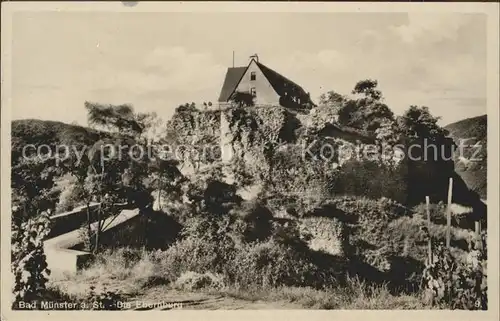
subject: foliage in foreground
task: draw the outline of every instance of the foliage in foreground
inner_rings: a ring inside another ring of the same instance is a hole
[[[444,245],[433,242],[434,247],[432,262],[427,261],[422,280],[424,290],[430,297],[432,304],[438,306],[451,309],[480,310],[487,310],[487,279],[484,273],[484,252],[478,249],[472,250],[468,255],[467,262],[461,262],[456,259]]]
[[[19,226],[14,225],[12,232],[12,268],[15,278],[15,282],[13,291],[14,297],[14,308],[20,302],[31,302],[39,300],[43,298],[46,291],[46,285],[50,271],[48,268],[44,252],[43,241],[49,231],[49,218],[45,212],[40,215],[30,219]]]

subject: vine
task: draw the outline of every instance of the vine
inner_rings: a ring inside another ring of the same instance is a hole
[[[422,281],[423,288],[426,293],[430,294],[433,305],[444,308],[453,309],[478,310],[487,310],[487,287],[486,276],[484,266],[486,264],[485,257],[485,246],[470,249],[465,262],[458,260],[442,242],[439,243],[431,239],[433,249],[432,254],[432,262],[427,261],[423,272]],[[483,233],[481,243],[485,245]],[[426,229],[428,238],[429,236],[428,232]]]
[[[13,291],[14,297],[14,309],[21,302],[32,302],[43,298],[47,290],[46,285],[50,271],[47,264],[43,245],[43,241],[50,231],[49,226],[50,222],[48,213],[44,212],[39,215],[24,222],[19,225],[14,225],[12,231],[12,269],[15,278],[15,282]]]

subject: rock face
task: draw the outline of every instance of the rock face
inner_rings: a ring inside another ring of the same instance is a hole
[[[355,153],[360,144],[372,143],[373,140],[354,131],[344,130],[328,119],[318,119],[317,113],[301,114],[280,106],[255,106],[251,107],[237,107],[220,110],[201,111],[197,110],[180,111],[175,114],[169,124],[170,135],[177,144],[183,144],[192,149],[199,149],[205,146],[217,146],[217,157],[203,157],[199,159],[182,156],[184,164],[198,162],[198,166],[204,166],[219,161],[224,165],[227,182],[239,181],[238,175],[245,175],[253,179],[252,185],[272,184],[271,189],[280,193],[303,195],[309,193],[318,194],[327,193],[332,188],[333,180],[342,166],[351,159],[356,157]],[[197,156],[204,153],[197,151]]]
[[[223,110],[191,110],[176,113],[169,125],[171,133],[179,144],[185,144],[196,150],[210,145],[211,157],[204,157],[193,160],[202,165],[209,165],[215,161],[224,164],[226,176],[239,183],[238,172],[243,172],[261,185],[265,182],[273,185],[272,189],[281,193],[321,193],[324,189],[329,193],[365,196],[376,198],[385,196],[407,205],[419,204],[425,201],[425,196],[430,196],[432,202],[446,200],[447,186],[449,178],[454,176],[453,161],[415,161],[408,159],[408,147],[423,142],[405,142],[399,159],[393,162],[395,166],[379,166],[380,160],[372,161],[366,155],[366,146],[374,147],[377,143],[373,138],[354,129],[345,128],[319,113],[301,114],[280,106],[230,107]],[[422,153],[423,147],[412,148],[413,153]],[[465,201],[463,205],[470,206],[472,201]],[[197,155],[204,155],[202,151],[197,151]],[[455,179],[456,184],[463,183]]]
[[[240,161],[251,167],[256,171],[263,170],[268,170],[268,161],[266,158],[271,148],[277,148],[281,144],[292,143],[296,141],[295,130],[300,127],[300,123],[288,109],[278,106],[260,106],[258,107],[234,108],[225,110],[221,112],[220,119],[220,140],[223,162],[227,164],[233,161]]]

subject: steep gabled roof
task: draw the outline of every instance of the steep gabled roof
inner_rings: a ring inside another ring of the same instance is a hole
[[[228,69],[226,75],[220,94],[218,101],[221,102],[227,102],[241,80],[248,67],[233,67]]]
[[[287,88],[291,89],[293,88],[298,93],[302,95],[307,95],[307,92],[300,86],[294,82],[275,71],[259,62],[256,61],[256,63],[259,67],[274,89],[279,96],[284,96],[285,92]]]

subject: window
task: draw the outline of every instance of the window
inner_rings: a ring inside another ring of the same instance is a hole
[[[256,80],[256,72],[251,72],[250,79],[252,81]]]
[[[251,94],[254,98],[256,95],[256,89],[257,88],[253,87],[251,89]]]

